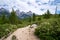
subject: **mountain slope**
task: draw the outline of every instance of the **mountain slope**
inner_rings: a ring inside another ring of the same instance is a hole
[[[10,14],[8,10],[3,8],[0,8],[0,17],[3,13],[4,14],[7,16],[11,15]]]

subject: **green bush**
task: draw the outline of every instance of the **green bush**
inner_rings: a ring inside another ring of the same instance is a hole
[[[6,36],[6,38],[8,34],[13,32],[18,28],[26,27],[27,24],[19,24],[15,25],[11,24],[0,24],[0,38],[3,38],[1,37]]]
[[[18,40],[14,34],[12,37],[12,40]]]
[[[42,40],[60,40],[60,22],[59,24],[60,20],[59,22],[60,19],[56,19],[58,20],[53,20],[46,22],[41,23],[39,27],[37,29],[36,27],[35,34]]]
[[[16,25],[6,24],[0,24],[0,38],[4,36],[5,36],[11,32],[15,31],[17,28],[17,26]]]

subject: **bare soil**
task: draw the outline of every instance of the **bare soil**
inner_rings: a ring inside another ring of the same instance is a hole
[[[5,39],[6,40],[12,40],[12,36],[15,35],[17,38],[17,40],[39,40],[39,38],[37,38],[34,34],[35,28],[37,27],[34,27],[35,25],[34,26],[33,24],[33,28],[30,28],[30,24],[29,26],[22,28],[17,29],[17,30],[10,35],[10,36]]]

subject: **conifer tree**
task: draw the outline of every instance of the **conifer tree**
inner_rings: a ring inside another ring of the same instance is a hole
[[[47,15],[49,18],[51,14],[49,10],[47,10]]]
[[[3,25],[6,21],[6,18],[4,13],[3,13],[1,18],[1,22]]]
[[[46,17],[47,19],[50,18],[51,14],[49,10],[47,10],[47,12],[43,15],[45,19]]]
[[[33,14],[33,21],[37,20],[36,19],[36,16],[34,12]]]
[[[0,18],[0,23],[2,24],[9,23],[9,18],[8,20],[7,14],[6,16],[3,12]]]
[[[16,13],[13,8],[11,14],[9,18],[10,19],[10,23],[15,24],[17,24],[17,18]]]

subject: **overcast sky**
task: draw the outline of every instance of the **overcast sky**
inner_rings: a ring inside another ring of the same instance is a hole
[[[13,8],[16,10],[19,9],[21,11],[26,11],[24,12],[31,11],[37,14],[42,14],[46,12],[47,9],[48,11],[48,8],[53,15],[55,13],[56,5],[59,13],[60,11],[60,0],[0,0],[0,9],[2,7],[7,9],[10,10]]]

